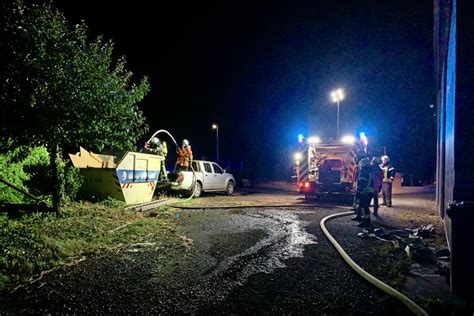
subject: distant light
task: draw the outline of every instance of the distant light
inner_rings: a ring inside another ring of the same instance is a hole
[[[218,127],[218,125],[216,124],[212,124],[212,129],[217,129]]]
[[[321,142],[321,139],[317,136],[312,136],[307,139],[308,144],[317,144]]]
[[[302,157],[302,154],[298,152],[294,154],[294,158],[296,161],[300,161]]]
[[[347,144],[354,144],[356,140],[354,136],[352,135],[346,135],[341,138],[341,142]]]
[[[302,144],[303,142],[304,137],[303,134],[299,134],[298,137],[298,143]]]
[[[368,140],[365,133],[363,132],[362,132],[358,135],[360,136],[360,140],[366,147],[368,144]]]
[[[333,102],[337,102],[342,101],[345,97],[344,91],[340,88],[337,89],[331,92],[331,98]]]

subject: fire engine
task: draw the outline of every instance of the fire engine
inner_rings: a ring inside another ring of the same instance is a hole
[[[316,136],[310,137],[303,141],[300,138],[300,150],[295,155],[295,167],[297,182],[297,189],[299,193],[304,194],[306,199],[329,199],[334,197],[349,200],[353,200],[355,178],[356,174],[357,158],[361,156],[366,155],[368,142],[364,133],[361,133],[359,139],[352,135],[348,135],[337,140],[333,139],[323,140]]]

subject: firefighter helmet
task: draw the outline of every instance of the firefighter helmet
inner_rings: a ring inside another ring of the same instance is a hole
[[[390,162],[390,160],[389,156],[385,155],[381,157],[382,162],[386,162],[386,163]]]
[[[189,146],[189,141],[186,139],[184,139],[182,143],[183,146],[185,147]]]
[[[150,142],[151,143],[157,146],[160,144],[160,140],[156,137],[153,137]]]

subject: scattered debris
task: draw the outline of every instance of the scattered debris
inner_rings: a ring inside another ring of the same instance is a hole
[[[431,234],[434,233],[435,228],[433,224],[429,224],[427,225],[423,225],[413,230],[413,235],[418,236],[424,238],[430,237]]]
[[[412,258],[414,260],[418,262],[433,263],[435,262],[435,252],[433,248],[432,247],[428,247],[423,244],[408,244],[404,249],[408,256]]]
[[[435,248],[426,244],[424,238],[430,238],[434,232],[435,228],[431,223],[427,225],[423,225],[415,229],[411,229],[409,228],[386,231],[382,228],[377,228],[365,229],[360,233],[357,236],[361,238],[374,238],[386,242],[391,242],[395,248],[403,248],[407,255],[417,262],[426,263],[437,263],[437,258],[442,257],[435,250]],[[446,252],[444,250],[441,255],[446,256]]]
[[[156,243],[146,242],[141,242],[143,243],[139,243],[131,244],[128,249],[127,252],[139,252],[146,248],[148,248],[156,246]]]
[[[186,251],[187,251],[191,250],[193,244],[193,240],[192,239],[187,237],[183,235],[181,235],[180,238],[183,243],[184,248],[185,246]]]

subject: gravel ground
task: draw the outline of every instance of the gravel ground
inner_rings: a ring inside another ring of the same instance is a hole
[[[298,195],[282,192],[257,191],[230,197],[212,195],[196,200],[195,205],[233,205],[242,207],[237,209],[179,210],[175,216],[184,239],[182,245],[171,244],[167,247],[155,248],[152,240],[143,245],[135,245],[120,253],[84,261],[75,266],[54,271],[39,281],[4,298],[7,312],[34,314],[215,314],[325,314],[404,315],[409,313],[404,307],[367,283],[352,271],[332,247],[320,230],[319,223],[324,216],[347,210],[317,206],[309,207]],[[377,253],[380,242],[355,237],[360,231],[348,217],[331,220],[326,226],[357,263],[384,279],[385,274],[376,268],[383,263]],[[270,203],[294,205],[289,208],[251,207]],[[381,209],[381,221],[397,210],[397,206],[389,210]],[[424,295],[418,291],[412,294],[416,297]]]

